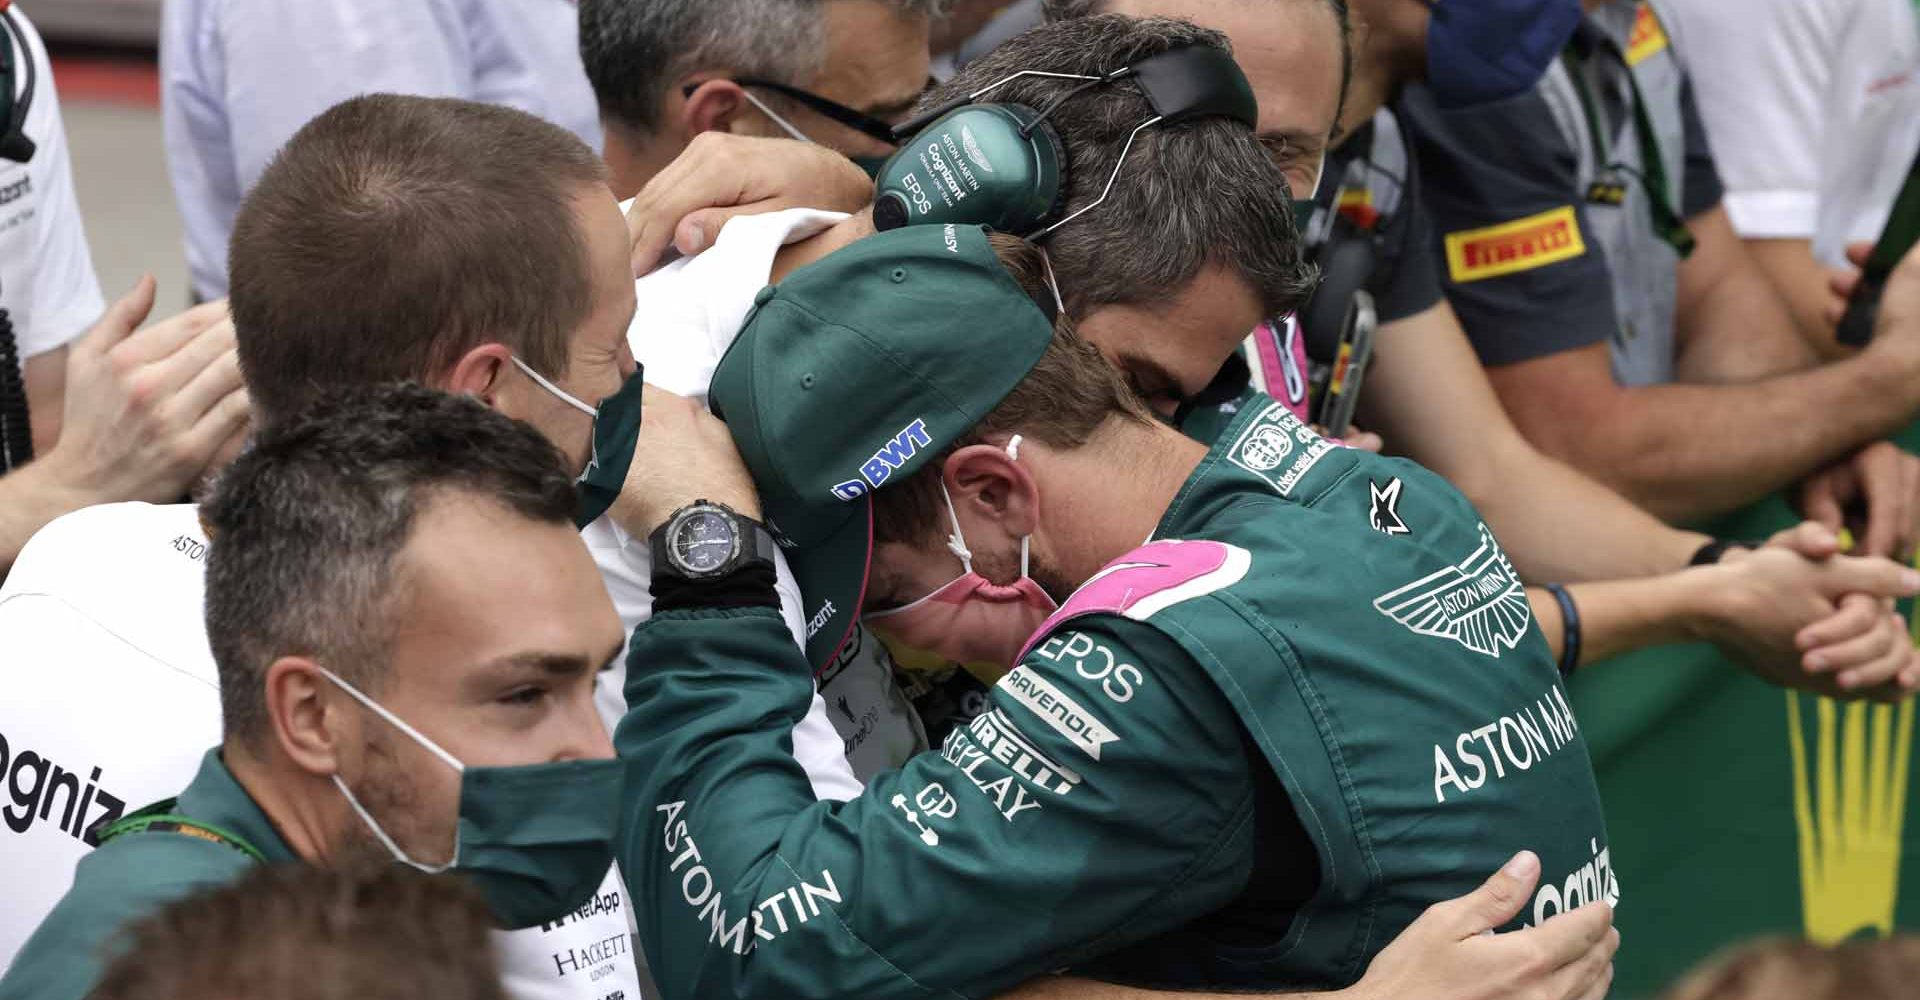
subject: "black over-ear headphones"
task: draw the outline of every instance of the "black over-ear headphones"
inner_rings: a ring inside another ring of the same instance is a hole
[[[37,71],[24,31],[11,10],[11,0],[0,0],[0,21],[5,21],[5,33],[11,34],[11,41],[0,40],[0,159],[21,162],[29,161],[36,152],[35,143],[25,135],[24,128],[37,84]],[[17,99],[15,95],[16,58],[24,67],[24,85]]]
[[[1203,117],[1228,117],[1255,129],[1258,104],[1242,71],[1225,49],[1197,44],[1158,54],[1100,77],[1024,70],[900,124],[893,132],[905,144],[879,169],[873,225],[883,231],[910,224],[941,223],[983,225],[1031,239],[1040,238],[1103,201],[1106,194],[1062,219],[1071,166],[1059,134],[1047,121],[1053,110],[1082,91],[1127,80],[1136,81],[1154,113],[1132,132],[1106,185],[1109,191],[1137,134],[1154,125]],[[1042,111],[1018,104],[974,103],[1004,84],[1025,75],[1084,81]]]

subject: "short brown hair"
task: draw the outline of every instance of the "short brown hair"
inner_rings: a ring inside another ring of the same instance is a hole
[[[1664,995],[1664,1000],[1872,1000],[1894,1000],[1912,996],[1916,981],[1920,981],[1920,936],[1902,935],[1884,940],[1855,940],[1828,947],[1798,938],[1766,938],[1736,947],[1702,964]]]
[[[406,380],[430,382],[473,346],[493,340],[508,344],[532,367],[554,377],[565,374],[568,340],[592,307],[588,254],[571,205],[584,186],[604,183],[605,168],[594,152],[568,132],[523,112],[464,100],[377,94],[350,99],[317,116],[290,139],[241,205],[230,246],[231,301],[242,368],[255,405],[268,422],[296,410],[320,387]]]
[[[945,459],[955,451],[997,434],[1016,433],[1054,448],[1069,449],[1083,446],[1109,419],[1149,423],[1153,418],[1127,386],[1122,375],[1098,351],[1075,332],[1072,322],[1063,314],[1056,318],[1053,341],[1025,378],[975,427],[907,480],[873,492],[874,541],[922,544],[942,534],[945,508],[940,490]],[[988,239],[1003,266],[1030,297],[1051,305],[1053,293],[1046,277],[1048,265],[1039,247],[1013,236],[991,232]]]
[[[122,948],[91,995],[94,1000],[175,1000],[182,997],[234,1000],[244,997],[271,997],[280,1000],[504,1000],[501,975],[489,943],[492,916],[476,892],[458,877],[427,875],[394,865],[358,876],[298,863],[255,867],[230,884],[179,900],[126,928],[116,943]]]

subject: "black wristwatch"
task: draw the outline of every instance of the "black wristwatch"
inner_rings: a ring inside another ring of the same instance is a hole
[[[702,499],[676,511],[649,538],[654,576],[697,581],[715,579],[756,564],[772,567],[776,545],[766,526],[723,505]]]

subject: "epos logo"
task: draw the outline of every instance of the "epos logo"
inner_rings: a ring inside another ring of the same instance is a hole
[[[831,492],[840,501],[854,501],[881,485],[915,456],[921,448],[931,446],[931,441],[923,419],[916,419],[883,445],[860,468],[862,479],[846,481],[832,487]]]

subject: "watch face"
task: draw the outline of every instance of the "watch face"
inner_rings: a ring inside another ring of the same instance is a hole
[[[739,537],[732,522],[720,512],[696,510],[685,515],[674,527],[669,540],[672,556],[685,572],[697,574],[714,572],[728,563],[738,551]]]

